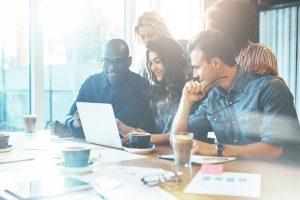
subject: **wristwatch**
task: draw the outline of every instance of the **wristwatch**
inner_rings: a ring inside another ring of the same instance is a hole
[[[217,147],[217,156],[222,157],[223,145],[224,144],[218,143],[216,147]]]

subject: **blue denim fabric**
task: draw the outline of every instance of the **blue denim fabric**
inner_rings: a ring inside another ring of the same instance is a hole
[[[189,118],[189,131],[194,133],[197,139],[202,138],[209,131],[214,131],[219,143],[241,145],[249,144],[262,141],[269,144],[283,146],[289,142],[299,140],[300,132],[299,124],[293,101],[293,96],[283,80],[277,77],[271,76],[261,76],[245,72],[243,68],[239,67],[232,86],[229,91],[225,91],[219,87],[215,87],[210,93],[205,101],[199,107],[196,113]]]

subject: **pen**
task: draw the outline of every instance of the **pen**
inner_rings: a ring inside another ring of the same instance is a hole
[[[213,160],[220,161],[218,160],[225,161],[229,160],[229,158],[217,157],[216,158],[214,157],[206,157],[208,158],[203,158],[203,160]]]
[[[93,186],[94,191],[104,200],[108,199],[105,197],[97,186]]]

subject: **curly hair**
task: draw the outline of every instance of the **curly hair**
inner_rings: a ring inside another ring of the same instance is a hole
[[[186,66],[186,60],[184,56],[184,51],[182,47],[179,43],[174,40],[170,38],[163,37],[155,41],[149,41],[146,46],[147,46],[147,65],[148,79],[152,86],[150,88],[146,93],[148,98],[153,99],[158,99],[162,97],[164,98],[166,97],[173,101],[176,101],[180,99],[182,89],[186,81],[187,74],[184,69]],[[158,81],[155,75],[151,70],[149,64],[149,52],[155,52],[160,59],[164,67],[164,75],[162,81]]]

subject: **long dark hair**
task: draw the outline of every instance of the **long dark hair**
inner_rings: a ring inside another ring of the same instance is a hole
[[[180,100],[182,90],[186,81],[187,75],[185,71],[186,66],[187,62],[184,56],[184,51],[182,47],[179,43],[172,39],[163,37],[155,41],[150,41],[146,44],[147,48],[147,65],[148,79],[151,84],[150,88],[146,92],[146,97],[153,101],[157,101],[163,98],[169,98],[170,101],[176,102]],[[156,75],[151,71],[151,67],[149,65],[149,52],[155,52],[158,56],[164,67],[164,75],[162,80],[158,81]]]

